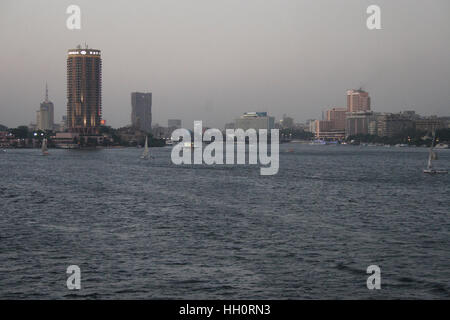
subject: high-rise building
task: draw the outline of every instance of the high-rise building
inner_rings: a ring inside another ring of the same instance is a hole
[[[94,134],[98,134],[102,113],[101,105],[102,101],[101,91],[102,87],[102,63],[100,50],[86,48],[84,49],[79,46],[75,49],[68,50],[67,67],[67,124],[70,132],[85,135]]]
[[[46,85],[45,101],[40,104],[40,108],[37,112],[36,116],[37,128],[39,130],[53,130],[54,122],[54,107],[53,102],[49,101],[48,94],[48,86]]]
[[[36,129],[40,130],[39,129],[41,120],[40,115],[40,109],[36,111]]]
[[[363,91],[362,89],[354,90],[353,89],[347,91],[347,112],[352,112],[369,111],[371,102],[370,99],[368,92]]]
[[[151,132],[152,112],[151,107],[152,109],[152,93],[133,92],[131,95],[131,102],[132,106],[131,119],[132,126],[137,129],[147,132]]]

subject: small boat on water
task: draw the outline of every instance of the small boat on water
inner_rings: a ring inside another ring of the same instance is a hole
[[[145,144],[144,146],[144,150],[140,158],[143,159],[148,159],[149,157],[149,153],[148,140],[148,136],[146,136]]]
[[[435,138],[435,134],[433,131],[433,137],[432,142],[430,148],[428,161],[427,168],[423,170],[424,173],[431,174],[448,174],[448,170],[441,169],[437,169],[433,168],[433,160],[437,160],[438,158],[437,153],[433,150],[434,146]]]
[[[448,144],[440,143],[438,144],[436,144],[435,149],[448,149],[449,147],[449,145]]]
[[[41,149],[42,155],[46,156],[49,155],[48,149],[47,146],[47,140],[45,137],[43,140]]]
[[[327,142],[323,140],[318,139],[316,140],[315,140],[309,143],[309,145],[326,145],[327,143]]]

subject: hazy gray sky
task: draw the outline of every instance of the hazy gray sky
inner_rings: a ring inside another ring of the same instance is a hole
[[[279,119],[285,113],[300,121],[321,116],[321,110],[331,106],[345,106],[345,90],[362,86],[371,94],[374,110],[383,112],[413,109],[422,114],[450,115],[450,1],[444,0],[229,0],[61,1],[10,1],[0,0],[0,123],[11,127],[35,121],[35,113],[44,97],[44,85],[48,81],[51,99],[55,104],[55,120],[59,121],[66,110],[66,51],[86,42],[90,47],[102,50],[103,66],[103,116],[111,126],[119,127],[130,123],[130,91],[153,91],[153,123],[167,124],[167,118],[181,118],[185,127],[192,127],[193,120],[204,120],[208,126],[221,127],[246,111],[267,111]],[[71,4],[80,5],[82,12],[82,30],[67,30],[65,9]],[[366,9],[371,3],[381,6],[382,30],[368,30],[366,26]]]

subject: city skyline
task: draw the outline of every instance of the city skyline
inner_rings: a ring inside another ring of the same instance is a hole
[[[19,2],[2,2],[2,35],[10,50],[0,52],[3,76],[0,83],[0,123],[12,127],[27,124],[31,121],[45,81],[52,87],[52,100],[55,106],[55,120],[65,114],[65,75],[64,52],[75,44],[85,42],[105,52],[104,117],[109,125],[120,127],[129,124],[129,92],[150,90],[153,94],[153,123],[164,123],[171,118],[182,119],[186,124],[200,118],[209,126],[220,127],[248,110],[267,111],[279,120],[286,113],[300,121],[320,117],[322,110],[345,106],[345,90],[362,87],[371,93],[373,99],[371,108],[381,112],[398,112],[402,110],[416,110],[419,114],[444,116],[448,115],[450,100],[446,79],[450,78],[449,44],[441,39],[450,39],[449,22],[444,15],[450,4],[444,1],[429,3],[426,13],[412,2],[400,1],[393,3],[378,1],[383,11],[383,30],[370,31],[365,26],[365,1],[352,1],[343,5],[328,1],[318,3],[289,1],[267,3],[254,8],[251,3],[244,4],[236,2],[211,4],[203,2],[193,6],[186,14],[186,4],[168,5],[157,1],[151,5],[136,1],[133,11],[126,5],[93,4],[83,1],[79,3],[82,10],[82,29],[74,32],[64,27],[66,2],[58,6],[46,6],[46,22],[39,19],[44,13],[36,3]],[[113,17],[134,18],[135,24],[113,24]],[[5,30],[17,22],[17,37],[12,38]],[[41,25],[38,37],[32,27],[38,20]],[[274,11],[269,21],[264,21],[265,13]],[[319,14],[320,19],[312,19],[307,12]],[[408,16],[401,11],[403,5],[408,5]],[[138,40],[145,35],[151,40],[143,43]],[[173,24],[174,19],[181,19],[180,24]],[[354,44],[346,39],[359,39]]]
[[[62,1],[0,0],[0,156],[1,188],[0,241],[0,300],[16,301],[84,300],[143,301],[149,312],[169,318],[252,319],[296,319],[302,311],[303,300],[331,301],[346,300],[447,300],[450,296],[450,219],[448,201],[450,190],[450,0],[206,0]]]

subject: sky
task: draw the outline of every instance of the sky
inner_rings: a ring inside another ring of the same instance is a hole
[[[346,89],[363,87],[372,98],[372,109],[379,112],[395,112],[413,110],[424,115],[450,115],[450,0],[168,0],[122,1],[0,0],[0,124],[12,127],[34,123],[39,105],[44,99],[45,85],[48,81],[50,99],[55,105],[55,122],[59,123],[66,110],[66,59],[68,50],[82,43],[102,51],[103,69],[103,118],[115,128],[130,124],[131,102],[130,92],[153,92],[153,124],[167,125],[167,119],[182,119],[184,128],[192,128],[194,120],[203,120],[205,126],[221,128],[247,111],[266,111],[280,120],[284,113],[299,122],[321,117],[322,111],[330,107],[344,107],[346,103]],[[381,7],[381,30],[368,30],[366,8],[373,3]],[[71,3],[81,7],[81,30],[68,30],[66,9]]]

